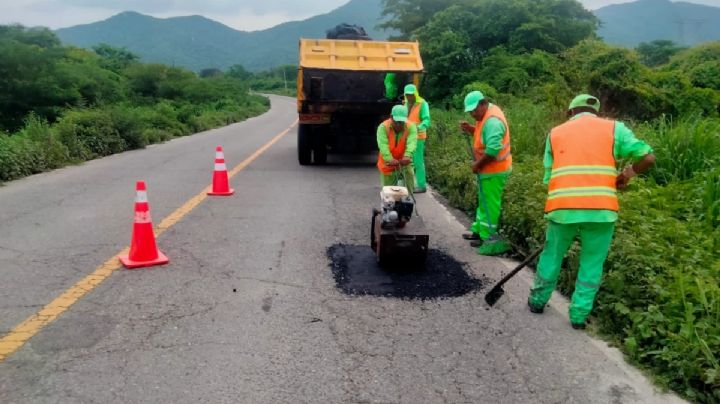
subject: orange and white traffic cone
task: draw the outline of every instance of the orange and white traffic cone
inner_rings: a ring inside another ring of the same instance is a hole
[[[234,189],[229,188],[229,179],[222,146],[217,146],[216,151],[215,164],[213,176],[213,182],[212,191],[208,192],[208,195],[215,196],[229,196],[234,194]]]
[[[138,181],[136,187],[135,212],[134,222],[131,243],[129,254],[119,258],[123,265],[129,269],[153,266],[166,264],[170,261],[164,254],[159,251],[157,247],[152,223],[147,195],[147,189],[144,181]]]

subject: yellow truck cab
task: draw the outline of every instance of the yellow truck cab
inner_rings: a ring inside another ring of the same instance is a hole
[[[377,149],[375,134],[377,126],[390,115],[391,106],[402,103],[402,88],[409,83],[419,84],[423,68],[418,42],[402,42],[326,39],[301,39],[299,47],[299,67],[297,85],[297,106],[299,117],[298,140],[298,160],[301,165],[326,163],[328,153],[364,153]],[[395,95],[386,94],[385,79],[394,80],[394,84],[400,91]]]

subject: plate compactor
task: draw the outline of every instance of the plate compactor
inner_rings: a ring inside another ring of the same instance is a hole
[[[424,268],[427,259],[429,238],[422,219],[419,215],[414,215],[416,202],[406,187],[398,186],[384,186],[381,191],[381,209],[374,208],[372,213],[371,236],[371,246],[376,255],[379,265],[386,269],[404,269],[411,270]]]

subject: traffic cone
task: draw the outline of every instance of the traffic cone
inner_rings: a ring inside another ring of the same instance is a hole
[[[169,260],[164,254],[159,251],[157,247],[152,223],[147,195],[146,185],[144,181],[138,181],[136,187],[135,212],[133,229],[130,249],[128,255],[118,257],[125,267],[130,269],[144,267],[167,264]]]
[[[234,194],[234,189],[229,188],[229,182],[226,163],[225,162],[223,150],[221,146],[217,146],[216,151],[215,164],[213,176],[213,184],[212,191],[208,192],[208,195],[215,196],[229,196]]]

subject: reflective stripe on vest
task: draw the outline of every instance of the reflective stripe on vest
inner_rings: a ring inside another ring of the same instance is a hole
[[[421,124],[422,120],[420,114],[424,101],[420,102],[416,102],[413,106],[409,113],[408,117],[408,121],[409,121],[417,125]],[[418,137],[417,135],[418,140],[423,140],[427,139],[427,133],[424,129],[422,132],[418,126]]]
[[[405,127],[405,131],[397,143],[396,140],[396,135],[392,125],[392,120],[389,119],[383,122],[388,138],[388,145],[391,153],[394,159],[399,160],[403,158],[405,154],[407,139],[409,135],[409,129],[407,125]],[[377,166],[380,171],[384,174],[392,174],[396,169],[395,167],[390,167],[386,165],[381,152],[379,152]]]
[[[554,128],[549,135],[553,157],[553,163],[545,212],[549,212],[561,209],[577,209],[618,211],[618,203],[616,185],[617,170],[614,155],[614,134],[615,122],[591,116],[583,116]]]
[[[491,104],[482,121],[476,124],[474,135],[474,143],[473,150],[475,154],[475,158],[478,159],[485,153],[485,146],[482,137],[482,130],[489,118],[494,117],[501,120],[505,127],[505,133],[502,143],[503,147],[493,161],[485,165],[481,170],[481,174],[492,174],[504,172],[511,170],[512,166],[512,158],[509,126],[502,110],[494,104]]]

